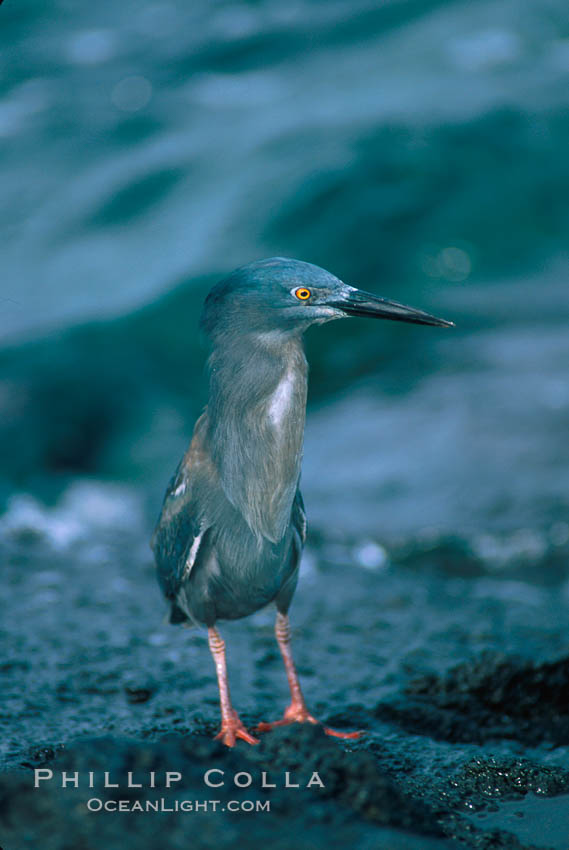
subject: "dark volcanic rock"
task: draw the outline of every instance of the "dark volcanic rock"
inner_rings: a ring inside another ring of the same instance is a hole
[[[477,758],[466,764],[451,781],[452,786],[457,789],[463,802],[467,802],[470,808],[483,805],[488,801],[497,799],[512,800],[521,798],[530,792],[545,796],[553,796],[569,792],[569,773],[541,765],[532,764],[524,760],[504,760]]]
[[[72,848],[112,848],[119,835],[128,835],[131,846],[154,848],[166,833],[169,848],[187,848],[190,834],[192,848],[242,846],[288,848],[291,842],[289,827],[294,817],[295,847],[343,847],[357,839],[363,847],[444,847],[447,843],[426,836],[442,834],[434,813],[421,803],[408,798],[378,767],[370,753],[346,751],[318,728],[308,727],[278,730],[264,737],[259,747],[230,750],[202,736],[170,736],[152,744],[108,738],[82,741],[51,757],[48,764],[54,775],[34,790],[32,773],[5,775],[0,781],[0,817],[7,848],[40,847],[52,850]],[[102,801],[123,800],[126,806],[158,799],[165,801],[160,815],[131,812],[90,812],[86,802],[92,798]],[[244,810],[229,812],[228,801],[269,803],[270,811],[251,812]],[[61,787],[61,771],[79,775],[79,787]],[[183,777],[170,788],[165,788],[165,771],[178,771]],[[204,783],[204,773],[213,767],[218,771],[212,779],[224,785],[213,788]],[[385,826],[407,829],[424,836],[416,842],[412,835],[380,828]],[[194,803],[194,811],[181,813],[175,807],[187,799]],[[316,770],[325,786],[306,786]],[[203,810],[206,801],[218,800],[217,809]],[[239,773],[243,782],[252,781],[247,787],[239,787],[233,779]],[[104,787],[104,772],[119,788]],[[275,788],[261,788],[263,772]],[[128,787],[128,771],[134,779],[142,788]],[[297,787],[284,788],[286,772]],[[89,789],[89,771],[94,774],[94,787]],[[154,772],[156,788],[148,787]],[[203,809],[195,811],[196,801]]]
[[[438,740],[481,743],[502,738],[515,739],[531,746],[547,743],[559,746],[569,744],[569,716],[566,711],[569,700],[569,657],[554,662],[537,664],[486,652],[478,660],[458,665],[443,676],[431,674],[413,680],[406,688],[406,703],[380,704],[377,709],[377,716],[391,722],[396,722],[409,731],[430,736]]]

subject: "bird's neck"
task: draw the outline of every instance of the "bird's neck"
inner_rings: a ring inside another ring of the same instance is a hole
[[[301,338],[280,336],[276,334],[225,340],[216,346],[209,360],[210,390],[208,409],[210,451],[219,473],[221,484],[228,499],[242,515],[254,533],[275,542],[281,539],[286,530],[300,475],[306,404],[307,380],[307,365]]]

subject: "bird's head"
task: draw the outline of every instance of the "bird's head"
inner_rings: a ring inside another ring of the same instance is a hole
[[[352,287],[316,265],[288,258],[270,258],[251,263],[238,269],[212,288],[206,300],[201,321],[202,328],[213,338],[232,332],[249,333],[275,333],[292,334],[302,332],[311,325],[352,316],[380,318],[420,324],[448,327],[454,324],[427,313]]]

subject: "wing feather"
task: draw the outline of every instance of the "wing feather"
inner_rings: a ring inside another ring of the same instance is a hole
[[[207,519],[198,505],[195,497],[196,483],[199,476],[207,471],[207,464],[212,465],[204,446],[204,438],[206,422],[205,413],[197,420],[191,443],[167,489],[158,522],[150,544],[156,560],[158,580],[164,594],[169,600],[175,600],[181,586],[189,577],[209,526]]]
[[[292,521],[295,529],[299,535],[302,546],[305,544],[307,533],[307,519],[302,495],[300,489],[297,488],[292,510]]]

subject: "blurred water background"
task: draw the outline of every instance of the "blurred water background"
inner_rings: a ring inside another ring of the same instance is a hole
[[[197,333],[198,312],[209,285],[236,266],[265,255],[293,256],[322,265],[347,282],[456,320],[455,332],[363,321],[339,322],[311,331],[307,340],[312,379],[302,484],[313,529],[377,542],[466,538],[479,558],[500,566],[520,557],[539,562],[569,543],[568,233],[569,229],[569,28],[566,0],[389,0],[136,2],[77,4],[62,0],[3,3],[0,13],[0,150],[2,225],[0,232],[0,458],[2,506],[15,523],[56,500],[77,480],[121,482],[142,500],[148,527],[206,396],[202,373],[205,354]]]

